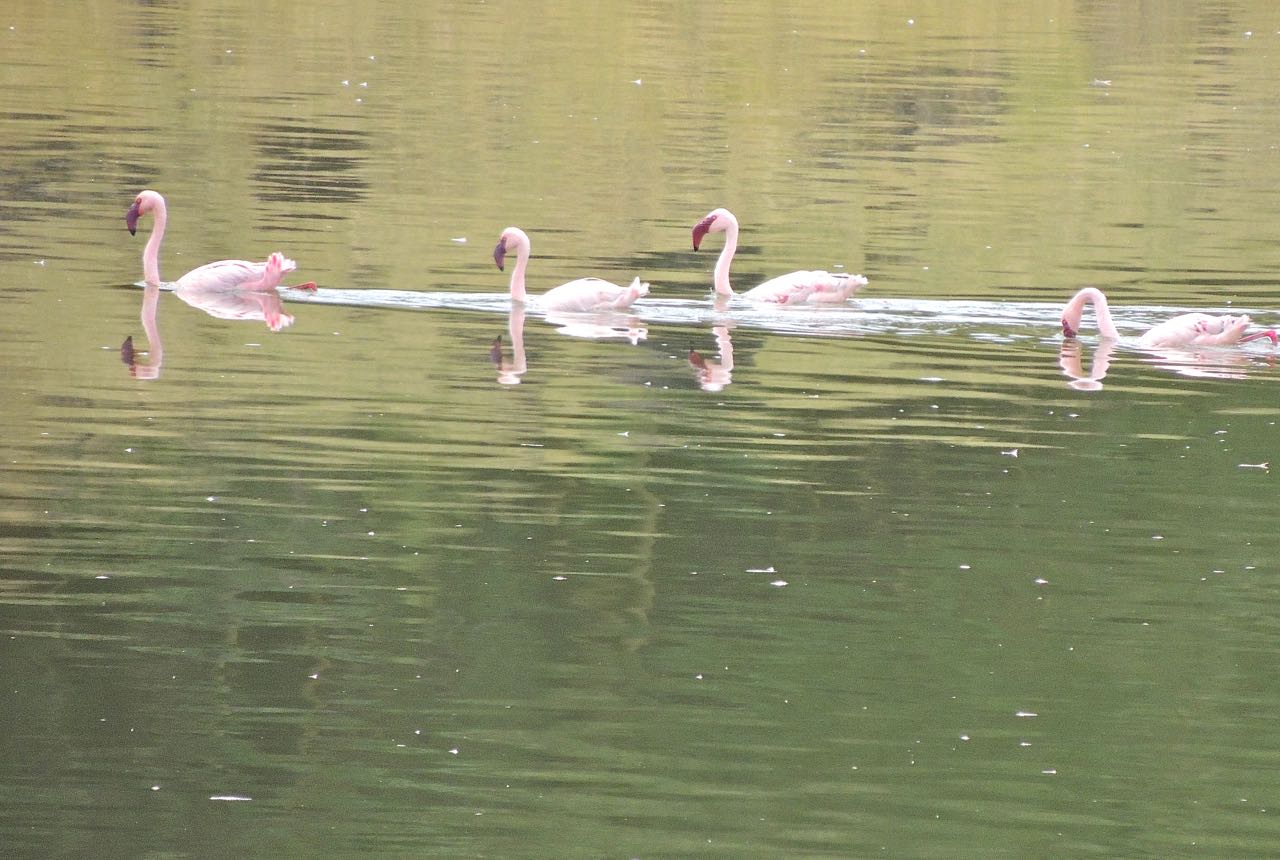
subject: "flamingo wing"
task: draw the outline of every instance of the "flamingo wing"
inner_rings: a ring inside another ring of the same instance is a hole
[[[297,268],[296,262],[274,251],[266,262],[254,262],[243,260],[226,260],[209,263],[192,270],[178,279],[177,286],[203,290],[220,290],[243,289],[251,290],[272,289],[277,286],[282,275]]]
[[[581,278],[553,288],[542,296],[540,302],[545,310],[572,312],[583,312],[627,308],[640,297],[648,293],[648,285],[635,278],[629,287],[625,288],[598,278]]]
[[[1178,347],[1207,342],[1198,340],[1204,335],[1213,331],[1221,332],[1221,324],[1218,318],[1201,313],[1187,313],[1178,315],[1155,326],[1143,334],[1140,339],[1140,344],[1145,347],[1166,348]]]
[[[747,300],[782,304],[811,304],[843,302],[868,281],[863,276],[814,270],[793,272],[767,281],[743,294]]]

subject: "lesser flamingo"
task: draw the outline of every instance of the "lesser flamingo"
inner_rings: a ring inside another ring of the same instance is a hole
[[[589,277],[574,280],[551,289],[541,296],[531,299],[543,311],[585,312],[624,309],[649,292],[649,286],[637,277],[625,288],[598,278]],[[525,288],[525,272],[530,254],[531,244],[526,232],[516,227],[508,227],[502,233],[493,254],[496,265],[503,271],[506,254],[516,251],[517,260],[510,277],[510,291],[513,301],[523,304],[530,301]]]
[[[751,301],[781,304],[832,304],[844,302],[858,289],[869,282],[862,275],[830,272],[817,270],[793,272],[773,278],[743,293],[742,297]],[[730,266],[737,248],[739,223],[731,211],[718,207],[696,223],[692,230],[693,248],[697,252],[704,236],[709,232],[725,232],[725,243],[714,268],[714,287],[717,295],[726,298],[734,295],[729,278]]]
[[[1212,315],[1196,312],[1178,315],[1149,329],[1137,340],[1140,346],[1148,348],[1173,348],[1189,346],[1212,346],[1231,345],[1266,338],[1275,346],[1278,338],[1275,331],[1270,329],[1251,333],[1245,333],[1252,321],[1248,315]],[[1097,288],[1087,287],[1078,291],[1064,307],[1061,320],[1064,337],[1075,337],[1079,331],[1085,304],[1092,303],[1099,333],[1103,338],[1118,339],[1120,335],[1115,326],[1105,294]]]
[[[173,285],[179,296],[202,294],[206,295],[211,291],[247,291],[274,295],[284,274],[296,269],[296,262],[274,251],[265,262],[253,262],[242,260],[225,260],[206,264],[184,274]],[[126,224],[131,235],[135,235],[140,216],[150,214],[153,220],[153,227],[143,252],[144,281],[148,285],[160,286],[159,253],[167,222],[167,208],[163,196],[153,190],[142,190],[126,213]],[[282,322],[287,315],[272,314],[269,309],[265,316],[269,326],[276,330],[293,321]],[[308,282],[292,288],[307,290],[315,290],[315,282]],[[271,324],[273,315],[277,324]],[[263,305],[276,304],[268,301]]]

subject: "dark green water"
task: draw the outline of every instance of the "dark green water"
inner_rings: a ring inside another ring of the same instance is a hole
[[[1262,324],[1277,324],[1280,14],[1267,2],[1167,9],[1127,4],[810,5],[803,13],[763,3],[694,10],[671,4],[337,4],[184,6],[89,3],[80,16],[23,8],[0,19],[6,163],[0,225],[3,498],[0,544],[0,853],[17,857],[788,857],[1273,856],[1280,848],[1277,709],[1277,377],[1269,347],[1156,355],[1122,344],[1088,382],[1097,339],[1063,349],[1054,308],[1084,282],[1107,289],[1126,327],[1184,308],[1247,307]],[[138,322],[141,239],[124,231],[123,212],[143,186],[166,193],[171,219],[161,269],[170,279],[203,261],[286,250],[337,304],[288,303],[289,329],[216,319],[166,293],[158,301],[161,363]],[[522,374],[490,249],[508,223],[534,236],[533,290],[586,274],[650,281],[654,300],[607,338],[570,336],[534,313],[522,325]],[[797,268],[843,266],[871,278],[862,301],[823,318],[704,310],[715,254],[688,250],[691,224],[719,204],[744,221],[735,280],[743,284]],[[360,307],[356,290],[399,290],[434,298]],[[152,372],[120,362],[124,335],[151,349]]]

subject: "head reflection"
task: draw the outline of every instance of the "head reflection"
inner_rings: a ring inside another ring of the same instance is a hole
[[[140,318],[148,341],[147,362],[139,361],[139,354],[135,346],[131,335],[127,337],[121,347],[120,354],[122,362],[126,365],[131,376],[141,379],[152,380],[160,376],[163,359],[163,346],[157,325],[157,310],[160,293],[159,286],[150,284],[145,287]]]
[[[708,360],[695,350],[691,348],[688,355],[689,364],[695,370],[698,383],[703,390],[711,392],[721,391],[731,383],[734,366],[733,349],[729,325],[718,325],[711,328],[714,333],[720,360]]]
[[[626,340],[634,345],[647,338],[648,331],[635,316],[617,312],[594,313],[547,313],[546,321],[557,327],[558,333],[573,337],[594,340]],[[526,311],[522,303],[513,303],[509,313],[508,334],[511,347],[511,359],[506,360],[501,335],[494,340],[489,351],[490,359],[496,369],[498,384],[517,385],[528,369],[524,344],[523,333]]]
[[[490,358],[497,370],[497,380],[500,385],[520,385],[522,375],[527,371],[527,365],[523,340],[523,331],[525,312],[524,306],[517,303],[512,305],[509,317],[508,332],[511,344],[512,358],[509,362],[504,359],[501,335],[496,338],[490,350]]]
[[[1059,364],[1064,374],[1070,378],[1069,387],[1083,391],[1096,391],[1103,387],[1101,380],[1106,376],[1116,344],[1114,340],[1104,339],[1100,341],[1094,353],[1089,372],[1083,370],[1083,345],[1074,338],[1066,338],[1062,343],[1059,356]]]

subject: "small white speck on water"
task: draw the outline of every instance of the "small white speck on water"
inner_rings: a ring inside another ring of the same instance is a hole
[[[1036,712],[1033,712],[1020,710],[1014,713],[1016,717],[1025,718],[1031,718],[1039,716]]]
[[[788,585],[788,582],[784,580],[775,580],[769,583],[774,587],[784,587]]]
[[[564,575],[556,575],[552,577],[553,581],[564,581],[568,578]]]

